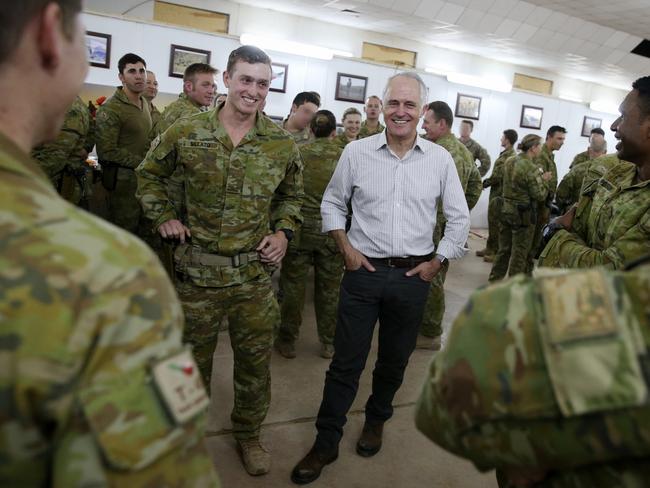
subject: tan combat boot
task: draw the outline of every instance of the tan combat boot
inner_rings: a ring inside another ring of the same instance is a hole
[[[481,250],[477,250],[475,254],[477,255],[475,256],[481,257],[485,256],[487,249],[485,248]]]
[[[327,344],[321,343],[321,348],[320,355],[321,357],[326,359],[330,359],[333,357],[334,353],[334,346],[331,344]]]
[[[256,438],[252,439],[237,440],[237,442],[244,466],[247,472],[252,476],[257,476],[265,474],[269,472],[271,464],[271,456],[267,449],[261,445],[260,440]]]

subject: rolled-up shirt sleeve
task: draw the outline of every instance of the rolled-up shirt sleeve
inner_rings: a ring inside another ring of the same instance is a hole
[[[323,196],[321,204],[322,228],[322,232],[326,233],[333,230],[344,230],[346,226],[346,221],[348,213],[348,207],[352,193],[353,183],[349,146],[346,146],[340,158],[335,170]]]
[[[446,162],[446,170],[443,175],[443,180],[441,183],[441,194],[442,210],[446,220],[444,235],[435,252],[451,259],[457,259],[463,257],[467,251],[465,247],[468,237],[470,226],[470,218],[469,211],[466,200],[458,174],[451,156],[447,153]]]

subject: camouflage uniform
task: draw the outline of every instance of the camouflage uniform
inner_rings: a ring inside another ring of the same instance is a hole
[[[587,150],[576,155],[572,161],[570,165],[570,169],[577,165],[590,160],[589,153]]]
[[[465,146],[469,150],[473,157],[473,161],[479,160],[480,164],[478,168],[481,177],[484,177],[488,172],[490,168],[491,164],[491,159],[487,151],[476,141],[471,138],[470,137],[467,141],[463,141],[459,139]]]
[[[489,233],[486,245],[485,255],[495,255],[498,250],[500,215],[502,203],[502,188],[503,168],[506,161],[517,154],[512,147],[501,152],[494,165],[491,176],[483,181],[483,188],[490,188],[488,211],[488,219]]]
[[[555,197],[555,201],[562,215],[574,204],[579,200],[584,177],[590,165],[588,160],[581,160],[573,163],[569,172],[562,179],[558,186]]]
[[[416,426],[428,437],[445,449],[472,462],[481,471],[496,469],[500,487],[514,487],[513,473],[531,477],[535,482],[525,485],[540,488],[584,488],[645,487],[650,479],[650,410],[647,379],[643,376],[650,358],[650,331],[647,326],[650,313],[650,264],[627,272],[598,269],[574,271],[546,270],[534,279],[523,276],[475,292],[454,323],[445,349],[434,358],[416,408]]]
[[[333,344],[340,281],[343,274],[343,260],[333,239],[321,232],[322,222],[320,211],[321,200],[342,152],[342,147],[326,138],[316,138],[314,142],[301,146],[300,151],[304,164],[303,176],[305,193],[302,209],[304,220],[303,225],[290,244],[286,255],[283,260],[280,278],[280,286],[284,294],[281,306],[281,325],[278,332],[278,340],[292,345],[296,341],[301,323],[305,296],[305,284],[310,265],[314,265],[315,285],[314,299],[317,325],[319,338],[322,344]]]
[[[520,154],[507,160],[504,167],[503,184],[503,198],[499,239],[499,246],[489,278],[491,282],[505,277],[507,271],[510,277],[523,272],[528,272],[528,258],[533,241],[538,208],[540,203],[546,200],[548,193],[548,188],[542,178],[542,171],[526,154]]]
[[[296,132],[291,132],[286,129],[286,126],[288,122],[288,118],[282,122],[282,128],[286,130],[291,136],[296,144],[300,146],[300,145],[309,143],[314,141],[314,137],[309,126],[305,127],[303,130]]]
[[[99,107],[96,118],[97,142],[97,153],[103,169],[103,181],[108,192],[109,220],[120,227],[149,240],[152,234],[149,225],[145,225],[141,217],[142,212],[135,195],[137,185],[134,170],[142,161],[149,147],[152,125],[148,102],[144,97],[140,97],[142,108],[138,107],[129,101],[123,90],[120,86],[111,98]]]
[[[344,149],[346,145],[350,143],[350,142],[343,132],[334,137],[333,142],[337,145],[341,147],[341,149]]]
[[[177,289],[187,318],[184,340],[193,345],[200,371],[208,386],[211,378],[213,357],[218,337],[217,323],[227,314],[234,357],[234,407],[231,418],[235,437],[240,440],[258,438],[260,426],[267,412],[270,398],[270,362],[274,328],[279,320],[279,309],[273,294],[268,269],[260,263],[256,247],[272,229],[288,229],[296,231],[301,221],[300,207],[303,194],[302,163],[297,147],[288,134],[259,112],[255,124],[235,148],[219,118],[220,106],[214,110],[177,121],[154,142],[144,161],[136,171],[138,178],[138,198],[157,229],[162,223],[179,218],[167,195],[167,182],[178,166],[183,166],[187,223],[192,235],[190,244],[178,246],[176,253]]]
[[[584,188],[577,208],[572,231],[560,230],[551,239],[540,256],[540,266],[575,268],[602,266],[615,269],[622,269],[625,264],[650,252],[650,180],[638,181],[637,177],[638,171],[636,166],[627,162],[617,162],[599,179],[594,179]],[[599,160],[612,157],[605,156],[594,160],[595,171],[602,165]]]
[[[358,135],[358,139],[362,139],[366,137],[380,133],[384,131],[385,128],[386,127],[379,122],[376,130],[370,130],[367,125],[367,122],[364,120],[361,124],[360,131]]]
[[[67,200],[78,205],[83,202],[91,195],[91,185],[89,180],[92,176],[86,162],[87,146],[92,150],[92,142],[89,137],[91,119],[90,112],[80,97],[77,97],[66,113],[62,129],[55,140],[49,143],[39,146],[33,150],[32,155],[50,179],[54,187]]]
[[[443,147],[450,153],[455,164],[462,187],[466,197],[467,204],[470,211],[476,204],[482,191],[482,184],[479,172],[470,151],[451,133],[439,138],[435,143]],[[444,266],[432,281],[419,332],[426,337],[435,337],[442,335],[442,321],[445,309],[444,284],[448,266]],[[445,220],[440,199],[438,199],[437,222],[433,237],[436,247],[444,235]]]
[[[552,175],[550,180],[544,182],[548,190],[547,196],[546,200],[538,203],[536,224],[534,230],[533,238],[528,257],[526,272],[531,273],[534,265],[534,259],[539,250],[542,237],[542,231],[544,227],[550,220],[550,204],[553,200],[558,183],[557,168],[554,159],[554,154],[545,143],[542,143],[542,149],[534,161],[537,166],[541,168],[542,172],[551,172]]]
[[[155,136],[162,132],[162,129],[160,125],[162,120],[162,114],[152,102],[149,104],[152,126],[151,133]]]
[[[0,485],[10,487],[45,486],[192,486],[215,487],[219,485],[203,443],[204,407],[182,422],[168,413],[171,403],[157,389],[169,383],[152,379],[155,363],[183,351],[181,341],[183,314],[175,293],[154,255],[139,240],[60,199],[39,167],[10,141],[0,134],[0,318],[2,414],[0,418]],[[181,389],[188,387],[208,404],[198,374],[180,370]],[[180,365],[192,368],[190,355]]]

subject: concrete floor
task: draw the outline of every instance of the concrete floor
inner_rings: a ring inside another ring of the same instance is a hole
[[[224,488],[264,487],[269,488],[297,486],[290,481],[290,471],[312,446],[315,436],[314,420],[321,400],[324,376],[330,361],[320,358],[315,324],[312,289],[309,289],[301,334],[297,346],[297,359],[289,360],[274,352],[272,360],[272,403],[262,429],[262,441],[272,452],[273,465],[270,473],[260,477],[250,477],[243,468],[230,433],[230,413],[233,401],[232,384],[232,354],[227,332],[222,332],[216,352],[212,388],[213,396],[207,428],[207,443]],[[364,421],[363,408],[370,391],[372,369],[376,355],[376,342],[369,357],[366,369],[360,381],[360,389],[349,416],[337,461],[324,469],[320,478],[308,486],[316,488],[382,488],[386,487],[409,488],[497,488],[494,473],[481,474],[471,464],[440,449],[416,430],[413,419],[414,408],[432,353],[421,350],[414,351],[406,371],[404,383],[396,395],[394,416],[386,425],[382,450],[372,458],[362,458],[355,453],[355,446]],[[446,312],[444,324],[447,329],[473,289],[486,283],[491,266],[475,256],[474,251],[485,246],[479,232],[470,234],[469,244],[471,251],[461,262],[452,262],[446,283]]]

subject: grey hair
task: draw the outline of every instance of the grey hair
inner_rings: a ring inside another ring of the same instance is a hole
[[[606,153],[607,149],[607,142],[603,136],[598,137],[600,138],[593,137],[598,134],[592,134],[590,138],[590,149],[597,153]]]
[[[388,79],[383,92],[383,105],[387,104],[390,85],[393,80],[398,77],[404,77],[416,80],[418,82],[420,91],[420,109],[426,105],[426,102],[428,93],[428,89],[421,77],[417,73],[409,71],[406,71],[395,74]]]

